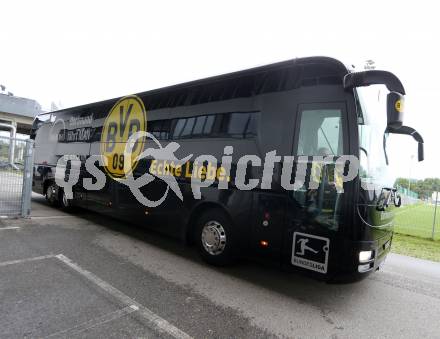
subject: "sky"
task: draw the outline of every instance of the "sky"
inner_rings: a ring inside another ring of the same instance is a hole
[[[405,124],[417,129],[425,139],[425,162],[418,163],[412,155],[416,154],[416,143],[409,137],[402,137],[395,149],[395,169],[400,176],[417,178],[440,177],[440,162],[436,148],[440,140],[440,123],[438,99],[440,83],[438,36],[440,29],[437,7],[434,1],[372,1],[364,2],[342,1],[241,1],[150,1],[6,1],[0,0],[0,82],[16,95],[36,99],[45,108],[49,109],[52,102],[68,107],[144,91],[164,86],[298,57],[321,55],[335,57],[361,71],[366,60],[371,59],[375,61],[377,68],[392,71],[402,80],[406,90]]]

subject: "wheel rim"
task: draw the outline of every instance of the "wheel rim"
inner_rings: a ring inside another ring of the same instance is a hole
[[[226,234],[225,230],[221,224],[215,221],[208,221],[204,226],[202,230],[201,238],[202,244],[204,248],[209,254],[213,255],[217,255],[221,254],[224,250],[226,245]]]
[[[55,186],[51,185],[47,188],[46,195],[46,197],[48,201],[52,201],[53,199],[54,187]]]

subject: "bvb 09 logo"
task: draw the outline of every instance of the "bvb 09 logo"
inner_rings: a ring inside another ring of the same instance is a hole
[[[111,109],[104,123],[101,138],[101,154],[106,160],[105,172],[113,178],[125,178],[126,174],[135,168],[137,164],[137,158],[143,149],[144,138],[137,140],[133,147],[129,161],[123,157],[125,157],[124,151],[128,140],[132,134],[142,131],[146,131],[147,120],[145,107],[142,101],[139,97],[132,95],[120,99]]]
[[[403,104],[402,100],[397,100],[395,103],[395,108],[397,111],[398,112],[402,112],[403,110]]]

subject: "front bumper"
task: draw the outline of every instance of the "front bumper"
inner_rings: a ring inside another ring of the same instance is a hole
[[[358,268],[358,272],[361,273],[365,273],[379,269],[383,264],[389,251],[390,251],[391,247],[392,237],[384,242],[379,242],[379,244],[373,251],[373,255],[372,259],[366,262],[359,263]]]
[[[391,251],[392,238],[392,234],[391,234],[374,241],[368,241],[356,243],[352,243],[351,260],[347,261],[342,265],[340,265],[338,270],[332,275],[330,275],[328,282],[335,283],[347,283],[359,281],[363,279],[380,268],[384,264],[387,254]],[[359,252],[369,250],[373,251],[373,256],[371,260],[364,262],[359,262]]]

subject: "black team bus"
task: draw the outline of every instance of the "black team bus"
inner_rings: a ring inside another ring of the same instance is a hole
[[[415,130],[402,124],[405,89],[399,79],[390,72],[375,70],[352,72],[339,61],[324,56],[296,59],[123,97],[39,115],[35,120],[31,136],[35,141],[33,191],[46,196],[49,202],[65,208],[77,206],[155,229],[197,246],[204,260],[213,265],[228,265],[238,257],[263,258],[274,262],[286,269],[299,271],[330,282],[359,280],[380,267],[390,249],[393,233],[394,209],[400,206],[401,200],[393,186],[394,178],[389,174],[387,140],[391,134],[411,135],[419,144],[419,161],[423,160],[423,139]],[[371,84],[386,89],[386,99],[380,109],[362,93]],[[128,138],[139,132],[151,133],[131,141],[132,153],[126,154]],[[144,178],[143,185],[136,185],[137,195],[127,183],[128,172],[134,181]],[[348,180],[353,159],[359,159],[355,174]],[[74,178],[71,195],[62,183]],[[86,183],[96,185],[89,190]],[[297,176],[301,169],[305,176]],[[240,166],[246,170],[239,174]]]

